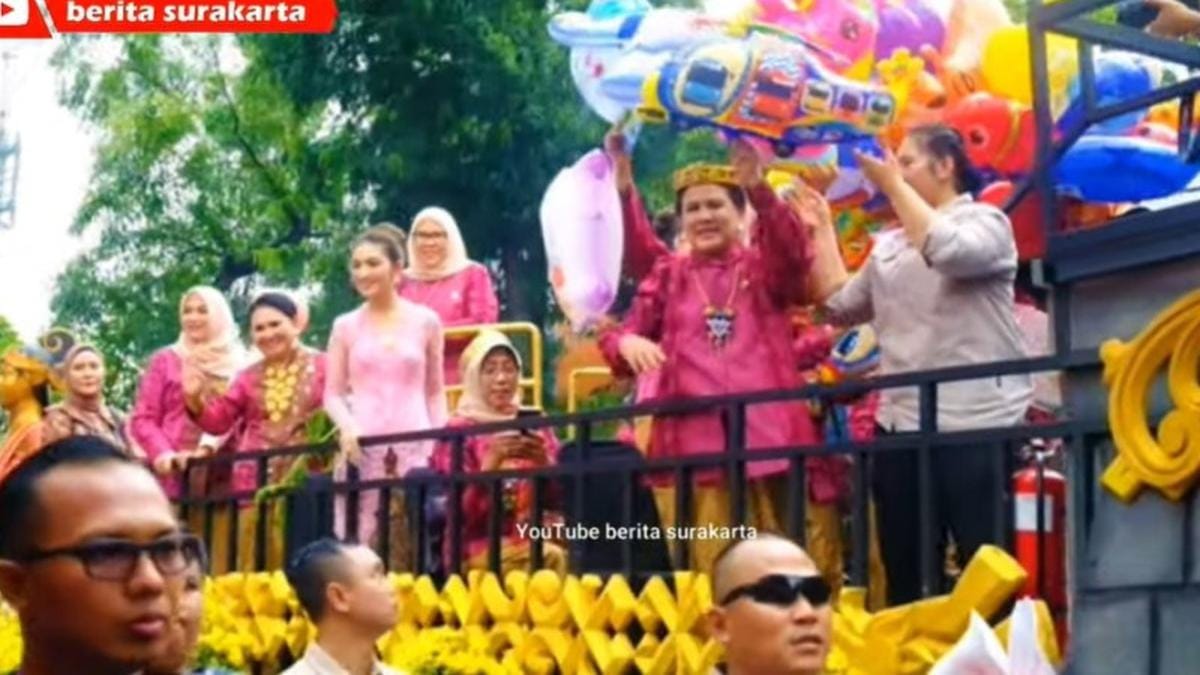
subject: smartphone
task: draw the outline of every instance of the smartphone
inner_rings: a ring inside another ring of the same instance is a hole
[[[523,408],[525,407],[519,409],[517,415],[518,419],[528,417],[541,416],[544,412],[537,408]],[[536,436],[537,434],[535,430],[529,429],[521,429],[520,433],[527,436]]]

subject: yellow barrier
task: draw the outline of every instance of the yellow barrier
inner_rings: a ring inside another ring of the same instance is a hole
[[[641,673],[647,675],[707,675],[721,658],[721,647],[706,636],[705,615],[712,602],[707,576],[686,571],[653,578],[637,593],[620,574],[604,579],[594,575],[560,577],[545,569],[532,575],[520,570],[502,578],[478,571],[448,579],[440,588],[427,576],[390,575],[400,608],[395,628],[380,641],[379,648],[388,664],[413,672],[510,673]],[[826,668],[830,675],[906,675],[926,672],[965,632],[971,610],[991,620],[1024,584],[1025,574],[1014,559],[996,547],[984,547],[972,560],[951,594],[871,614],[864,609],[865,589],[843,589],[833,620],[832,649]],[[206,665],[277,673],[283,654],[301,655],[314,634],[282,572],[224,575],[205,582],[204,624],[199,646]],[[20,656],[20,632],[12,614],[0,602],[0,673],[16,668]],[[1061,661],[1048,608],[1038,601],[1039,641],[1052,664]],[[996,631],[1005,636],[1007,623],[999,624]]]
[[[573,413],[578,412],[581,399],[587,398],[595,392],[611,385],[614,381],[610,367],[594,366],[575,369],[571,371],[568,384],[567,405],[567,413]],[[576,428],[573,424],[567,430],[567,440],[574,440],[576,436]]]
[[[493,324],[460,326],[446,329],[443,334],[446,341],[468,341],[484,330],[495,330],[505,334],[521,352],[521,341],[513,338],[521,337],[528,341],[528,350],[523,352],[523,371],[520,383],[523,404],[538,408],[543,408],[544,368],[543,357],[543,337],[539,328],[530,322],[508,322]],[[446,386],[449,409],[453,411],[463,391],[462,384]]]

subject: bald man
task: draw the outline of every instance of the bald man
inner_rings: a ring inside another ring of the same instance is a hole
[[[819,675],[823,672],[830,645],[832,613],[830,605],[830,588],[807,553],[792,541],[776,535],[761,533],[758,537],[731,543],[716,559],[713,570],[714,605],[708,616],[710,635],[724,646],[728,675]]]

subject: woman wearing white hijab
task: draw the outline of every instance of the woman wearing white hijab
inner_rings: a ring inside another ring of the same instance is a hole
[[[189,416],[185,404],[183,382],[202,378],[206,390],[214,394],[222,394],[247,359],[228,303],[218,289],[199,285],[184,293],[180,301],[180,336],[175,343],[159,350],[151,357],[140,382],[134,410],[130,420],[130,433],[134,441],[145,453],[170,496],[175,498],[181,495],[181,474],[188,458],[218,450],[227,439],[206,435]],[[227,465],[223,471],[192,471],[190,495],[203,496],[222,488],[230,473]],[[213,545],[220,547],[228,539],[214,533]],[[225,557],[214,551],[214,563],[224,563]]]
[[[402,297],[433,309],[446,328],[467,325],[492,324],[499,320],[499,305],[489,272],[486,267],[469,259],[459,228],[453,216],[442,207],[427,207],[414,217],[407,243],[408,265],[397,289]],[[445,384],[458,384],[460,377],[458,366],[459,358],[470,339],[461,340],[447,340],[444,356]]]

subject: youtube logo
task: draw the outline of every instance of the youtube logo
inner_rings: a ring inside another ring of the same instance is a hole
[[[30,0],[0,0],[0,26],[23,26],[29,22],[29,4]]]

